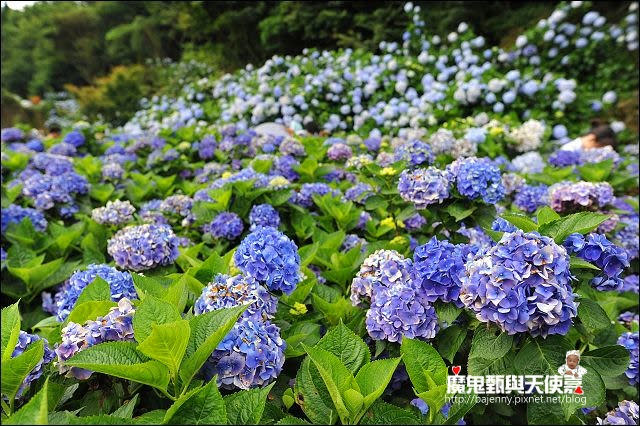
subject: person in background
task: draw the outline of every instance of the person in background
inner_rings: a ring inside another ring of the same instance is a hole
[[[610,146],[614,148],[617,142],[616,136],[614,131],[608,124],[600,122],[599,120],[595,120],[590,123],[592,127],[589,132],[584,135],[577,138],[572,141],[562,145],[561,150],[571,150],[569,151],[586,150],[596,148],[602,148],[606,146]]]
[[[47,133],[48,131],[47,138],[49,138],[54,139],[59,137],[61,132],[61,128],[59,124],[55,122],[51,122],[47,127]]]

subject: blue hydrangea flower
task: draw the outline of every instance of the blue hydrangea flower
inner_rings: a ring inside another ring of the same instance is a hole
[[[250,229],[252,231],[261,226],[265,227],[270,226],[276,228],[280,225],[280,219],[279,215],[277,211],[272,205],[268,204],[259,204],[252,207],[249,217],[250,223],[251,224]]]
[[[206,135],[200,142],[198,148],[198,154],[201,160],[207,160],[213,158],[215,151],[217,147],[217,142],[214,136],[210,135]]]
[[[494,231],[503,232],[515,232],[518,228],[515,226],[510,222],[501,217],[497,217],[493,222],[492,224],[492,228],[490,228]]]
[[[630,261],[639,257],[640,243],[638,236],[640,233],[640,228],[639,217],[636,213],[632,215],[622,216],[621,221],[624,225],[614,236],[614,240],[627,251]]]
[[[373,189],[370,184],[360,182],[345,191],[344,197],[346,200],[356,202],[363,205],[367,198],[373,195]]]
[[[11,203],[8,207],[1,210],[1,230],[3,235],[5,233],[7,228],[10,223],[20,223],[25,218],[29,218],[35,230],[42,232],[46,230],[48,223],[44,216],[40,211],[30,208],[22,207]]]
[[[77,131],[74,130],[65,135],[64,139],[63,137],[63,142],[70,144],[77,148],[83,145],[85,141],[85,137],[81,132]]]
[[[406,161],[411,166],[427,165],[432,163],[434,160],[434,156],[430,146],[427,143],[417,139],[412,139],[401,144],[394,150],[394,161]]]
[[[127,223],[133,219],[133,214],[135,211],[135,207],[128,201],[115,200],[117,201],[108,201],[106,206],[93,209],[91,217],[96,222],[102,224],[115,226]]]
[[[449,197],[449,192],[450,182],[446,173],[434,167],[430,167],[425,169],[417,169],[412,171],[404,170],[399,177],[398,188],[399,194],[405,201],[412,202],[417,209],[424,209],[429,205],[437,203],[439,204]]]
[[[62,341],[55,350],[58,360],[53,364],[58,366],[59,373],[81,380],[86,380],[91,376],[92,371],[65,365],[65,362],[77,353],[87,348],[103,342],[114,341],[135,341],[132,321],[135,311],[129,299],[123,297],[116,307],[111,308],[108,314],[103,317],[98,317],[95,321],[89,320],[82,325],[70,321],[62,330]]]
[[[173,263],[179,254],[178,247],[178,240],[171,227],[165,225],[146,224],[137,226],[129,226],[118,231],[107,243],[107,251],[119,267],[136,271],[150,269],[160,265],[165,266]]]
[[[500,170],[489,158],[483,158],[470,157],[458,160],[446,167],[455,178],[457,186],[458,192],[462,195],[472,199],[482,198],[485,203],[494,204],[503,199],[505,195],[505,190],[502,181]]]
[[[454,245],[447,241],[439,241],[436,237],[432,237],[426,244],[418,246],[415,250],[413,260],[416,281],[421,287],[421,295],[429,302],[440,300],[444,302],[453,302],[457,307],[462,307],[462,303],[459,299],[460,290],[465,272],[465,266],[466,256],[462,245]]]
[[[558,150],[550,155],[548,159],[549,164],[558,167],[564,167],[577,165],[581,165],[582,161],[580,151],[568,150]]]
[[[263,386],[278,377],[285,361],[284,352],[287,343],[280,337],[280,329],[275,325],[269,322],[249,317],[241,317],[231,330],[224,338],[202,368],[202,372],[206,380],[211,380],[215,374],[219,386],[228,389],[238,388],[245,389]]]
[[[524,185],[517,190],[514,199],[514,204],[523,211],[531,213],[536,211],[540,207],[549,204],[548,187],[545,185]]]
[[[276,157],[273,167],[275,171],[290,181],[296,181],[300,177],[294,168],[300,165],[300,164],[296,158],[290,155],[284,155]]]
[[[3,142],[13,142],[22,140],[24,137],[24,132],[18,128],[13,127],[11,128],[3,128],[0,132],[0,140]]]
[[[411,260],[404,257],[394,250],[377,250],[366,258],[362,264],[359,271],[352,281],[350,300],[354,306],[360,305],[362,301],[370,301],[374,291],[374,287],[390,287],[414,280],[414,273]]]
[[[113,181],[121,179],[123,176],[125,171],[123,167],[119,164],[115,162],[109,162],[104,164],[102,168],[102,176],[104,180],[109,180]]]
[[[66,156],[71,157],[76,156],[77,152],[76,147],[69,143],[63,142],[54,145],[47,151],[52,154]]]
[[[414,406],[420,411],[422,415],[426,415],[429,411],[429,405],[420,398],[414,398],[410,403],[410,405]],[[446,403],[441,409],[440,411],[446,419],[449,415],[451,403]],[[457,421],[456,425],[467,425],[463,418]]]
[[[54,175],[50,173],[43,174],[38,172],[34,173],[23,182],[22,194],[26,197],[33,199],[35,206],[38,210],[47,210],[52,208],[57,204],[63,204],[60,207],[61,213],[64,206],[71,206],[75,201],[76,194],[87,194],[89,186],[86,178],[72,171]]]
[[[565,247],[579,257],[592,263],[601,269],[601,273],[591,280],[591,285],[601,291],[608,291],[612,290],[621,291],[625,283],[620,276],[623,270],[629,266],[628,256],[626,250],[611,243],[604,235],[595,233],[590,234],[585,238],[580,234],[576,233],[570,235],[564,242]]]
[[[236,213],[230,212],[221,212],[208,224],[204,225],[202,229],[205,233],[209,233],[215,238],[224,238],[230,240],[234,240],[242,234],[244,227],[242,220]]]
[[[640,276],[637,274],[627,275],[623,280],[623,286],[620,292],[626,292],[631,291],[629,292],[639,293],[640,287]]]
[[[266,285],[271,290],[279,290],[289,295],[295,289],[301,278],[300,269],[300,260],[297,245],[285,235],[272,227],[258,227],[243,239],[234,255],[235,266],[247,275]]]
[[[27,333],[21,330],[19,334],[17,343],[11,355],[12,359],[20,355],[27,350],[30,345],[36,341],[43,340],[44,346],[44,354],[43,356],[25,378],[19,388],[15,398],[22,396],[23,392],[29,387],[31,383],[38,379],[44,371],[45,366],[51,362],[55,357],[55,353],[49,346],[47,339],[41,338],[37,335]]]
[[[201,295],[196,301],[194,305],[194,311],[196,315],[224,308],[234,307],[240,305],[250,305],[243,314],[245,317],[252,317],[260,319],[272,319],[277,309],[277,298],[271,294],[254,279],[250,277],[242,275],[231,276],[223,274],[217,274],[212,282],[203,288]]]
[[[610,411],[604,419],[597,417],[597,425],[633,425],[638,424],[640,408],[636,402],[631,400],[625,400],[618,403],[619,406]]]
[[[183,218],[180,224],[184,227],[191,225],[195,222],[195,216],[192,211],[194,200],[190,197],[182,194],[178,194],[167,197],[158,206],[158,210],[162,213]]]
[[[631,326],[633,322],[637,322],[636,323],[640,322],[640,315],[636,313],[628,311],[621,313],[618,317],[618,321],[627,327]]]
[[[339,192],[328,185],[324,183],[304,183],[298,191],[293,193],[290,200],[293,203],[308,208],[313,206],[313,195],[322,196],[329,193],[335,196],[339,195]]]
[[[569,268],[569,256],[565,248],[554,243],[552,239],[534,232],[528,233],[518,230],[512,233],[505,233],[499,243],[472,261],[465,263],[466,274],[463,280],[460,298],[466,307],[473,311],[481,322],[493,323],[509,334],[528,332],[533,336],[546,336],[552,334],[567,334],[573,319],[577,314],[577,308],[570,282],[572,278]]]
[[[629,384],[633,386],[637,386],[639,382],[639,366],[640,336],[638,332],[626,332],[620,336],[617,342],[620,345],[625,347],[629,351],[630,359],[629,365],[625,373],[625,374],[629,380]]]
[[[365,239],[358,236],[354,234],[347,234],[343,242],[340,250],[346,252],[359,245],[362,253],[366,251],[367,242]]]
[[[85,270],[77,271],[61,286],[51,302],[44,304],[48,305],[45,310],[55,315],[60,322],[64,321],[73,309],[80,295],[86,286],[95,280],[96,277],[100,277],[109,284],[111,292],[111,299],[117,302],[123,298],[132,299],[137,299],[137,295],[131,275],[127,272],[122,272],[113,267],[103,264],[89,264]],[[48,301],[51,297],[46,291],[43,295],[43,300]]]

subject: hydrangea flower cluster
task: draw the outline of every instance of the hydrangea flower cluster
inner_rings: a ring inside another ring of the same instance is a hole
[[[546,185],[540,184],[542,185],[524,185],[517,190],[513,201],[516,206],[523,211],[531,213],[536,211],[539,207],[544,206],[549,204],[549,197],[548,195],[549,189]]]
[[[373,190],[372,186],[367,183],[359,182],[345,191],[344,198],[349,201],[352,201],[360,203],[365,203],[366,199],[373,195]]]
[[[637,386],[639,382],[639,364],[640,342],[640,334],[637,332],[626,332],[620,336],[617,342],[620,345],[625,347],[629,352],[630,360],[629,365],[625,373],[625,374],[629,380],[629,384],[633,386]]]
[[[0,225],[2,234],[4,234],[10,223],[20,223],[25,218],[29,218],[35,230],[42,232],[46,230],[48,223],[44,216],[40,211],[30,208],[22,207],[11,203],[8,207],[1,209],[1,218]]]
[[[375,340],[386,340],[397,343],[404,336],[411,338],[430,338],[434,337],[438,329],[437,317],[434,309],[422,296],[420,287],[416,281],[412,262],[393,250],[378,250],[368,257],[363,263],[358,273],[352,282],[350,297],[353,305],[358,305],[364,300],[369,300],[370,304],[365,321],[368,333]]]
[[[180,194],[167,197],[159,204],[158,209],[162,213],[179,216],[183,218],[181,224],[184,228],[195,222],[195,217],[192,211],[194,200],[190,197]]]
[[[504,173],[502,176],[502,180],[506,195],[509,195],[516,191],[526,184],[525,179],[518,175],[514,173]]]
[[[592,233],[585,237],[579,233],[575,233],[566,238],[564,244],[567,249],[579,257],[592,263],[601,269],[601,273],[591,280],[591,285],[601,291],[608,291],[612,290],[621,291],[624,285],[622,278],[620,276],[623,270],[629,266],[628,256],[626,250],[613,244],[603,234]]]
[[[194,311],[196,315],[220,309],[232,307],[240,305],[250,305],[244,312],[242,316],[265,320],[273,318],[277,308],[277,298],[272,295],[253,278],[241,274],[233,276],[222,274],[217,274],[211,283],[204,287],[200,296],[196,301],[194,305]]]
[[[466,307],[475,312],[478,320],[495,324],[510,335],[527,331],[533,336],[546,336],[552,334],[566,334],[577,312],[577,308],[570,282],[572,278],[569,268],[569,256],[564,248],[556,244],[549,238],[534,232],[528,233],[518,230],[512,233],[505,233],[499,243],[474,260],[466,263],[466,274],[463,280],[460,298]]]
[[[101,224],[115,226],[125,224],[133,219],[133,214],[136,209],[128,200],[123,201],[119,200],[114,201],[108,201],[106,206],[93,209],[91,216],[94,221]]]
[[[63,142],[71,145],[77,148],[83,145],[85,141],[85,137],[83,133],[79,131],[74,130],[66,134],[64,138],[63,137]]]
[[[347,160],[352,157],[353,153],[351,148],[347,144],[341,143],[335,143],[329,148],[327,152],[327,156],[330,160],[335,161]]]
[[[23,140],[25,135],[23,131],[18,128],[13,127],[9,128],[3,128],[0,133],[0,140],[3,142],[14,142]]]
[[[264,284],[271,290],[279,290],[286,294],[291,294],[301,280],[300,267],[300,260],[297,245],[285,235],[272,227],[258,227],[243,239],[234,255],[234,260],[236,267],[249,276]]]
[[[55,352],[50,347],[47,340],[37,335],[28,333],[21,330],[15,347],[10,357],[14,358],[25,352],[31,344],[40,340],[43,340],[44,346],[44,352],[43,356],[25,378],[18,390],[16,394],[16,398],[21,397],[24,391],[36,380],[43,374],[45,366],[51,362],[55,357]]]
[[[89,264],[85,270],[77,271],[66,281],[60,286],[52,301],[49,293],[43,293],[43,306],[45,310],[56,316],[58,321],[62,322],[66,319],[74,307],[83,290],[98,277],[99,277],[108,283],[111,291],[111,300],[118,302],[121,298],[133,299],[137,299],[137,295],[131,275],[127,272],[122,272],[113,267],[103,264]]]
[[[434,156],[430,146],[426,143],[418,139],[413,139],[402,143],[394,150],[394,161],[406,161],[410,166],[414,167],[422,165],[427,165],[433,163],[434,159]]]
[[[515,232],[518,228],[514,225],[508,221],[501,217],[498,217],[493,221],[491,229],[494,231],[503,232]]]
[[[412,202],[417,209],[424,209],[429,205],[437,203],[439,204],[449,197],[450,182],[447,173],[434,167],[430,167],[413,170],[414,171],[405,170],[400,174],[398,185],[398,191],[400,195],[405,201]]]
[[[228,389],[238,388],[245,389],[262,386],[276,378],[280,374],[285,360],[284,353],[286,342],[280,337],[280,329],[272,323],[250,317],[242,316],[231,330],[224,338],[203,367],[202,371],[206,380],[211,380],[213,376],[217,375],[218,386]]]
[[[628,291],[636,293],[636,294],[640,292],[640,276],[637,274],[627,275],[623,280],[623,285],[620,291],[623,292],[628,292]]]
[[[640,244],[638,236],[640,232],[639,216],[635,214],[633,215],[626,215],[621,218],[621,221],[624,225],[614,236],[615,241],[622,247],[626,249],[630,260],[635,259],[639,257],[639,246]]]
[[[60,374],[64,374],[69,377],[74,377],[79,380],[87,380],[91,375],[93,371],[65,365],[66,361],[79,352],[97,344],[110,341],[134,341],[133,323],[132,319],[136,311],[128,298],[122,298],[116,307],[111,308],[108,314],[103,317],[98,317],[95,321],[89,320],[82,325],[70,321],[62,330],[62,341],[55,350],[58,359],[55,363],[58,367]]]
[[[207,160],[213,158],[215,151],[217,147],[217,142],[214,136],[210,135],[207,135],[199,142],[198,151],[199,158],[203,160]]]
[[[515,149],[520,152],[525,152],[537,150],[540,147],[545,130],[545,125],[537,120],[531,119],[528,120],[519,127],[510,131],[508,136],[515,142]]]
[[[531,151],[520,155],[516,157],[511,160],[510,170],[520,173],[527,174],[534,174],[541,173],[544,169],[546,165],[542,157],[539,152],[535,151]]]
[[[448,129],[440,128],[429,138],[429,143],[435,155],[441,154],[448,153],[452,150],[453,146],[456,144],[456,140],[452,132]]]
[[[414,251],[413,262],[416,280],[421,289],[420,295],[424,297],[426,301],[431,302],[438,300],[445,302],[453,302],[457,307],[462,307],[462,303],[459,299],[460,290],[465,273],[465,258],[462,245],[454,245],[447,241],[439,241],[436,237],[432,237],[426,244],[418,246]]]
[[[104,164],[102,168],[102,176],[104,180],[116,181],[122,178],[124,174],[125,170],[120,164],[113,162],[109,162]]]
[[[595,183],[580,181],[582,182],[563,182],[552,185],[549,189],[550,204],[551,208],[560,213],[568,213],[585,210],[594,210],[605,206],[613,201],[613,189],[609,183],[603,182]]]
[[[618,403],[619,406],[610,411],[604,419],[597,417],[597,425],[637,425],[640,417],[640,409],[638,405],[635,401],[625,400]]]
[[[280,225],[280,218],[278,213],[276,209],[270,204],[259,204],[252,207],[249,217],[250,223],[250,230],[252,231],[259,227],[266,227],[268,226],[276,228]]]
[[[342,251],[346,252],[350,250],[358,245],[361,247],[361,252],[366,252],[366,247],[368,243],[365,239],[360,237],[355,234],[347,234],[342,244],[341,249]]]
[[[428,223],[425,217],[417,213],[416,213],[404,220],[403,223],[405,227],[409,231],[414,231],[418,230]]]
[[[298,191],[293,193],[290,200],[293,203],[308,208],[313,206],[313,195],[322,196],[329,193],[335,196],[339,195],[339,191],[332,188],[328,185],[324,183],[304,183]]]
[[[499,168],[488,158],[482,158],[471,157],[458,160],[446,167],[450,174],[455,177],[458,192],[462,195],[472,199],[482,198],[485,203],[494,204],[504,198],[505,192]]]
[[[242,220],[236,213],[230,212],[221,212],[209,223],[202,226],[203,232],[211,234],[213,237],[218,239],[223,238],[229,240],[233,240],[239,237],[242,233],[244,229],[244,225]]]
[[[548,160],[549,164],[558,167],[564,167],[578,165],[582,164],[581,152],[576,150],[557,150],[549,156]]]
[[[107,243],[107,250],[119,267],[136,271],[140,271],[153,268],[160,265],[165,266],[173,263],[179,254],[178,247],[178,240],[171,227],[165,225],[145,224],[137,226],[129,226],[118,231]]]

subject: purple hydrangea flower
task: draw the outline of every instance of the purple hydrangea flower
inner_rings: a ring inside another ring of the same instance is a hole
[[[631,326],[633,322],[637,322],[636,323],[640,322],[640,316],[636,313],[628,311],[621,313],[618,317],[618,321],[627,327]]]
[[[3,128],[0,132],[0,140],[3,142],[13,142],[22,140],[24,137],[24,132],[18,128],[13,127],[11,128]]]
[[[465,256],[462,245],[454,245],[447,241],[439,241],[436,237],[432,237],[426,244],[418,246],[415,250],[413,259],[416,281],[421,287],[420,295],[424,297],[426,301],[431,302],[438,300],[445,302],[453,302],[457,307],[462,307],[462,303],[459,299],[460,290],[465,272]]]
[[[338,161],[345,160],[349,159],[353,154],[351,147],[343,143],[336,143],[329,148],[327,152],[327,156],[330,160],[334,161]]]
[[[270,226],[278,229],[280,223],[280,219],[279,215],[277,211],[272,205],[268,204],[259,204],[252,207],[249,217],[250,223],[251,225],[250,230],[252,231],[259,227],[265,227]]]
[[[359,271],[354,278],[352,282],[350,300],[354,306],[360,305],[362,301],[370,301],[374,291],[374,287],[391,287],[413,279],[413,267],[410,259],[406,259],[395,250],[377,250],[366,258],[362,264]]]
[[[221,342],[202,368],[203,374],[206,380],[211,380],[215,374],[219,386],[228,389],[238,388],[245,389],[263,386],[269,382],[277,378],[281,371],[285,360],[284,353],[287,345],[280,335],[280,329],[271,322],[243,316],[239,320]]]
[[[27,333],[21,330],[19,334],[18,339],[11,355],[12,359],[25,352],[32,343],[42,340],[44,344],[44,352],[43,356],[25,378],[19,388],[16,394],[16,398],[21,397],[24,391],[36,380],[43,374],[45,366],[51,362],[55,357],[55,352],[50,347],[47,340],[37,335]]]
[[[550,203],[551,208],[558,212],[567,213],[586,210],[595,210],[613,202],[613,189],[610,184],[605,182],[595,183],[580,181],[582,182],[563,182],[552,185],[549,189]]]
[[[527,331],[533,336],[546,336],[552,334],[566,334],[577,312],[577,308],[570,282],[572,278],[569,268],[569,256],[565,248],[554,243],[552,239],[534,232],[528,233],[518,230],[512,233],[505,233],[499,243],[474,260],[466,263],[466,275],[463,280],[460,298],[466,307],[475,312],[478,320],[495,324],[510,335]]]
[[[135,211],[135,207],[128,201],[115,200],[117,201],[108,201],[106,206],[93,209],[91,217],[96,222],[102,224],[114,226],[125,224],[133,219],[133,214]]]
[[[62,341],[55,350],[58,359],[55,363],[58,367],[60,373],[81,380],[86,380],[91,376],[92,371],[65,365],[65,362],[78,352],[100,343],[112,341],[134,341],[133,325],[132,321],[135,311],[130,301],[126,298],[122,298],[116,307],[111,308],[108,314],[103,317],[98,317],[95,321],[89,320],[83,325],[70,322],[62,329]]]
[[[568,150],[558,150],[549,156],[548,161],[551,165],[558,167],[564,167],[577,165],[581,165],[582,161],[580,151]]]
[[[376,137],[370,137],[366,139],[363,142],[366,148],[370,151],[377,151],[380,149],[381,143],[381,139]]]
[[[640,232],[639,217],[636,213],[632,215],[627,215],[622,217],[620,222],[625,225],[615,234],[614,238],[617,243],[627,251],[630,261],[639,257],[639,236]]]
[[[50,154],[59,155],[70,157],[74,157],[77,153],[76,146],[66,142],[60,142],[60,143],[53,145],[48,151]]]
[[[210,135],[206,135],[200,142],[198,148],[198,154],[201,160],[207,160],[213,158],[215,151],[217,147],[217,142],[214,136]]]
[[[43,308],[57,317],[57,320],[61,322],[65,320],[73,309],[83,290],[98,277],[99,277],[108,283],[111,291],[111,300],[116,302],[124,298],[131,299],[136,299],[138,298],[131,275],[127,272],[118,271],[116,268],[103,264],[89,264],[85,270],[77,271],[66,281],[60,286],[52,301],[49,293],[43,293]]]
[[[277,298],[271,294],[254,279],[250,277],[242,275],[231,276],[223,274],[217,274],[212,282],[203,288],[201,295],[196,301],[194,305],[194,313],[198,315],[220,309],[232,307],[240,305],[250,305],[244,312],[242,316],[265,320],[273,318],[277,308]]]
[[[284,155],[276,157],[273,165],[276,172],[284,177],[288,180],[292,182],[298,180],[300,176],[295,170],[300,164],[296,158],[290,155]]]
[[[489,158],[482,158],[470,157],[458,160],[448,166],[447,169],[455,178],[458,191],[462,195],[472,199],[482,198],[485,203],[494,204],[504,198],[505,192],[499,168]]]
[[[209,233],[215,238],[224,238],[228,240],[233,240],[240,236],[245,228],[241,218],[236,213],[230,212],[221,212],[208,224],[204,225],[202,229],[205,233]]]
[[[192,213],[192,209],[194,201],[193,198],[180,194],[167,197],[159,204],[158,209],[161,213],[177,216],[183,218],[181,224],[184,227],[188,226],[194,223],[196,219],[194,214]]]
[[[121,179],[123,176],[125,171],[123,167],[119,164],[115,162],[110,162],[103,165],[102,170],[102,175],[103,179],[107,180],[111,180],[113,181]]]
[[[601,291],[611,291],[609,290],[621,291],[624,285],[622,278],[620,276],[623,270],[629,266],[628,256],[626,250],[613,244],[603,234],[591,233],[585,238],[581,234],[575,233],[566,238],[564,245],[567,249],[579,257],[592,263],[601,269],[601,273],[591,280],[591,285]]]
[[[298,191],[293,193],[290,200],[292,203],[300,205],[308,208],[313,206],[313,195],[322,196],[329,193],[335,196],[339,194],[339,192],[328,185],[324,183],[304,183]]]
[[[627,275],[623,280],[623,286],[620,291],[623,292],[630,292],[639,293],[640,289],[640,276],[637,274]]]
[[[629,380],[629,385],[636,386],[639,382],[639,362],[640,340],[640,336],[638,332],[626,332],[620,336],[617,342],[620,345],[625,347],[629,352],[630,360],[629,365],[625,373],[625,374]]]
[[[272,227],[258,227],[243,239],[234,255],[235,266],[247,275],[266,285],[271,290],[279,290],[289,295],[301,280],[300,267],[300,260],[297,245],[285,235]]]
[[[283,155],[291,155],[300,157],[306,155],[305,150],[303,145],[298,141],[294,139],[290,138],[285,138],[281,143],[279,147],[279,152]]]
[[[493,221],[491,229],[494,231],[503,232],[515,232],[518,228],[508,221],[501,217],[498,217]]]
[[[633,425],[638,424],[640,410],[638,404],[634,401],[625,400],[618,403],[619,406],[610,411],[604,419],[597,417],[597,425]]]
[[[373,194],[373,189],[370,184],[360,182],[346,190],[344,196],[346,200],[353,201],[362,204]]]
[[[20,223],[25,218],[29,219],[35,230],[42,232],[46,230],[48,223],[44,216],[40,211],[30,208],[22,207],[11,203],[9,206],[1,210],[1,220],[0,222],[2,235],[5,233],[7,228],[10,223]]]
[[[430,167],[425,169],[417,169],[412,171],[404,170],[399,177],[398,188],[399,194],[405,201],[412,202],[417,209],[424,209],[429,205],[437,203],[439,204],[449,197],[449,191],[450,183],[448,176],[445,172],[434,167]]]
[[[366,251],[367,242],[365,239],[358,236],[354,234],[347,234],[343,242],[340,250],[346,252],[359,245],[362,253]]]
[[[119,267],[136,271],[140,271],[153,268],[157,266],[172,264],[179,255],[178,246],[178,240],[171,227],[165,225],[146,224],[137,226],[129,226],[118,231],[107,243],[107,250]]]
[[[405,226],[408,231],[414,231],[418,230],[427,224],[427,220],[423,216],[418,213],[416,213],[404,220],[403,222]]]
[[[549,199],[548,192],[549,188],[545,185],[524,185],[516,191],[516,194],[514,198],[514,203],[519,209],[530,213],[535,212],[540,207],[549,204]]]

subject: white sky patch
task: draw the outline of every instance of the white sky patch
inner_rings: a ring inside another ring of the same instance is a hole
[[[3,6],[7,5],[10,9],[17,10],[22,10],[26,7],[32,5],[38,1],[2,1],[2,6]]]

